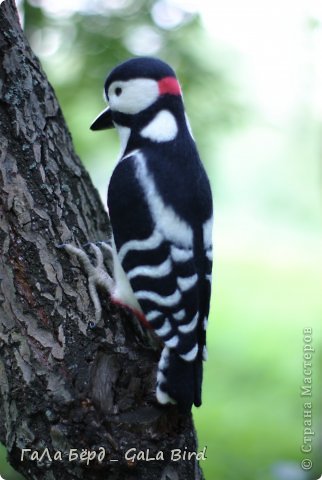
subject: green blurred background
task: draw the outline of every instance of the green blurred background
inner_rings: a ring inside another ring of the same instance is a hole
[[[193,412],[201,448],[207,445],[207,459],[202,465],[206,480],[314,480],[322,474],[321,447],[321,321],[322,315],[321,270],[322,259],[321,232],[322,82],[322,4],[317,0],[227,0],[221,1],[197,0],[28,0],[19,4],[23,24],[29,40],[56,91],[80,157],[90,172],[94,183],[105,200],[108,180],[118,154],[118,139],[115,131],[91,133],[88,126],[104,106],[102,92],[104,79],[109,70],[119,62],[135,55],[156,55],[169,62],[176,69],[182,85],[186,106],[202,157],[212,183],[215,206],[215,255],[212,306],[209,330],[209,359],[205,368],[203,406]],[[315,349],[313,365],[313,397],[313,417],[314,441],[312,454],[302,454],[303,432],[303,328],[313,328],[312,344]],[[0,474],[7,480],[21,478],[6,465],[4,447],[1,451]],[[313,468],[306,472],[300,466],[305,457],[313,461]]]

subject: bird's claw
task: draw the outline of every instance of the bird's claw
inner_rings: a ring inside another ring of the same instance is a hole
[[[104,242],[93,243],[89,242],[83,245],[83,248],[90,248],[94,256],[94,263],[92,263],[89,256],[83,249],[70,244],[66,244],[56,245],[57,248],[63,249],[70,255],[75,257],[79,260],[88,276],[88,283],[89,293],[95,309],[95,322],[91,321],[88,322],[88,327],[93,328],[98,324],[101,318],[102,309],[97,290],[99,287],[107,290],[110,295],[114,287],[114,280],[106,270],[104,263],[104,257],[103,252],[108,253],[110,258],[112,253],[112,247]]]

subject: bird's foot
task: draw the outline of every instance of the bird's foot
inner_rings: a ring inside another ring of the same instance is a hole
[[[89,256],[83,249],[70,244],[63,244],[58,246],[58,248],[64,249],[68,254],[75,257],[79,260],[88,276],[88,285],[90,297],[93,303],[95,311],[95,322],[89,322],[89,326],[93,328],[101,321],[102,308],[98,293],[98,288],[104,288],[111,296],[116,284],[113,279],[107,271],[104,262],[104,253],[111,264],[112,260],[112,247],[108,244],[104,242],[99,242],[97,243],[89,243],[83,246],[89,248],[95,258],[93,264]]]

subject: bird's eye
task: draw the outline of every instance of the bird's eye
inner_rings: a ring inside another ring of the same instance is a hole
[[[117,87],[116,86],[115,91],[116,96],[120,96],[122,92],[122,88],[121,87]]]

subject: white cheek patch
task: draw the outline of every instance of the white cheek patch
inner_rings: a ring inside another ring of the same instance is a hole
[[[140,133],[141,136],[149,139],[156,142],[164,142],[173,140],[176,136],[178,132],[178,128],[176,120],[174,116],[167,110],[162,110],[153,119]]]
[[[157,99],[159,95],[159,90],[157,81],[151,79],[140,78],[127,81],[116,81],[111,84],[108,91],[109,103],[112,110],[127,114],[136,114],[151,106]],[[121,93],[118,96],[116,93],[117,89],[121,89]]]

